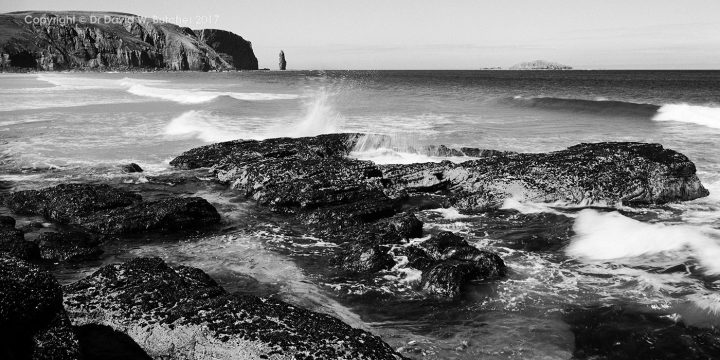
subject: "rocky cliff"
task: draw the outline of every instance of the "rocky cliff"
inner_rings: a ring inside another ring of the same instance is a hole
[[[211,47],[222,57],[229,63],[239,70],[258,70],[258,61],[253,52],[251,43],[240,36],[228,31],[213,29],[194,30],[199,40],[205,43]]]
[[[167,70],[230,70],[246,61],[236,60],[231,53],[229,58],[223,56],[210,45],[203,43],[191,29],[130,14],[106,12],[17,12],[0,15],[0,68],[29,68],[43,70],[87,69],[110,70],[148,69]],[[249,62],[256,61],[249,44],[239,37]],[[223,50],[230,46],[221,41]]]

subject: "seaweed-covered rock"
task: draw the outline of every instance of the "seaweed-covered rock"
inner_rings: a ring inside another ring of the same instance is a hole
[[[90,184],[63,184],[54,187],[38,190],[30,190],[17,192],[7,195],[3,201],[5,206],[18,213],[40,215],[61,223],[80,226],[95,232],[106,234],[118,234],[157,230],[167,231],[172,230],[200,228],[220,222],[220,216],[214,207],[205,200],[197,197],[171,198],[152,201],[143,201],[140,195],[106,185]]]
[[[451,162],[383,166],[383,178],[389,189],[407,193],[440,191],[449,192],[457,207],[466,212],[479,211],[496,208],[511,197],[519,201],[552,202],[586,205],[626,205],[659,204],[675,201],[691,200],[709,195],[697,176],[694,164],[685,156],[654,143],[605,143],[581,144],[556,152],[536,154],[527,153],[498,155],[472,160],[457,164]]]
[[[575,349],[574,358],[581,359],[712,359],[720,358],[720,331],[712,328],[699,328],[685,325],[660,314],[647,313],[617,306],[597,306],[593,307],[573,309],[565,315],[565,319],[570,325],[575,337]]]
[[[190,150],[170,162],[180,168],[212,167],[218,178],[265,204],[290,207],[334,205],[340,200],[356,201],[368,191],[379,190],[392,199],[418,193],[442,193],[467,212],[496,208],[509,198],[531,201],[547,202],[558,201],[581,205],[652,204],[689,200],[709,195],[697,177],[695,166],[686,156],[657,144],[623,142],[582,144],[559,151],[541,154],[458,150],[457,153],[477,155],[460,164],[450,162],[391,165],[379,165],[352,159],[347,156],[362,137],[358,134],[329,134],[315,137],[270,139],[262,141],[234,141],[210,145]],[[452,148],[443,148],[442,153],[453,155]]]
[[[117,234],[141,232],[151,230],[171,231],[189,229],[203,228],[220,222],[220,216],[216,209],[205,199],[198,197],[184,197],[182,198],[172,198],[143,202],[127,207],[114,209],[89,216],[83,219],[82,226],[96,232],[106,234]]]
[[[352,328],[333,317],[304,310],[277,300],[237,294],[229,294],[200,270],[183,266],[172,268],[157,258],[138,258],[122,264],[105,266],[92,275],[66,287],[65,305],[74,324],[81,326],[89,324],[106,325],[127,334],[152,357],[194,359],[264,358],[273,359],[316,358],[351,359],[397,359],[402,357],[377,337],[362,330]]]
[[[0,314],[0,359],[79,359],[78,341],[70,325],[62,304],[62,291],[57,281],[49,274],[19,259],[0,254]]]
[[[100,246],[100,241],[94,236],[83,232],[75,231],[67,232],[44,232],[36,239],[39,249],[41,259],[52,261],[77,261],[88,260],[96,258],[103,252]]]
[[[709,194],[697,177],[694,164],[685,156],[656,144],[630,143],[610,143],[582,144],[560,151],[542,154],[524,154],[467,148],[427,147],[422,151],[439,156],[467,157],[467,161],[460,163],[449,162],[387,165],[358,160],[348,156],[354,149],[392,145],[389,138],[356,134],[328,134],[314,137],[269,139],[262,141],[232,141],[200,147],[186,152],[171,161],[171,165],[183,169],[210,168],[220,182],[226,183],[243,195],[279,213],[290,214],[318,236],[342,244],[334,262],[348,273],[367,274],[391,268],[396,263],[388,251],[403,240],[422,232],[422,225],[410,224],[408,229],[393,229],[388,221],[401,211],[424,207],[423,202],[454,206],[465,213],[495,211],[508,199],[537,202],[561,202],[584,205],[637,205],[696,199]],[[409,261],[423,266],[423,288],[431,294],[454,296],[468,282],[502,275],[504,266],[496,255],[476,249],[463,241],[444,246],[443,240],[435,239],[418,248],[407,250],[416,256]],[[516,247],[528,247],[542,250],[562,246],[565,226],[545,230],[535,238],[516,237]]]

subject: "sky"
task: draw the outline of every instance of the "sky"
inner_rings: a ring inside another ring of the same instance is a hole
[[[289,69],[477,69],[488,67],[508,67],[519,62],[542,59],[585,69],[720,69],[720,1],[714,0],[565,0],[444,0],[270,0],[186,1],[122,0],[118,1],[84,0],[3,0],[0,4],[0,12],[27,10],[79,10],[116,11],[169,20],[193,28],[216,28],[232,31],[251,41],[261,68],[277,68],[279,51],[284,49]]]

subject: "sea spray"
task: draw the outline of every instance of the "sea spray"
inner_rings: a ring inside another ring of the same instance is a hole
[[[333,107],[333,101],[334,93],[326,88],[322,88],[307,97],[304,104],[305,111],[304,117],[289,127],[285,125],[276,129],[278,136],[284,136],[294,137],[311,136],[337,132],[344,126],[344,117]]]

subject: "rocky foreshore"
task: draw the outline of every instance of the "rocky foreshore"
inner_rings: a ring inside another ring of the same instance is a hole
[[[336,244],[327,262],[343,278],[379,278],[402,266],[420,274],[413,288],[432,302],[456,299],[472,284],[500,280],[509,272],[500,255],[469,244],[460,234],[425,229],[417,214],[425,209],[451,206],[466,214],[499,212],[497,223],[486,222],[487,232],[504,231],[517,222],[523,226],[539,226],[548,220],[561,225],[533,240],[520,239],[510,247],[546,251],[560,248],[571,224],[550,214],[506,216],[499,210],[509,200],[588,206],[642,206],[689,200],[708,195],[695,173],[695,166],[686,156],[657,144],[629,143],[580,144],[557,152],[537,154],[516,153],[467,148],[434,147],[429,150],[442,156],[465,157],[467,161],[396,165],[381,165],[352,158],[350,153],[367,134],[332,134],[313,137],[224,142],[189,150],[170,162],[179,172],[159,179],[148,177],[149,185],[160,187],[193,180],[184,174],[207,170],[221,184],[316,237]],[[0,216],[0,280],[4,290],[0,296],[0,328],[13,345],[0,350],[3,358],[91,358],[99,352],[127,354],[135,358],[225,359],[236,358],[341,358],[394,359],[403,357],[379,338],[363,330],[353,328],[332,317],[296,307],[276,299],[229,293],[200,269],[170,265],[157,258],[139,258],[121,264],[107,265],[85,278],[62,288],[53,277],[36,266],[59,262],[80,261],[101,257],[103,242],[132,234],[181,233],[185,231],[216,231],[223,220],[215,207],[203,198],[170,193],[148,197],[126,187],[103,184],[65,184],[43,189],[20,191],[3,195],[0,204],[19,216],[39,216],[59,227],[54,231],[44,231],[27,240],[25,228],[18,229],[12,216]]]

